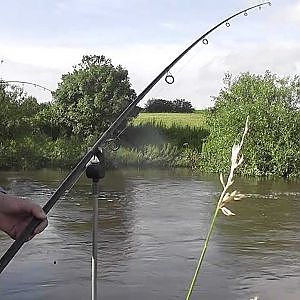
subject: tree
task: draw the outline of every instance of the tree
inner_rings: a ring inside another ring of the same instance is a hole
[[[145,107],[144,111],[147,112],[153,113],[172,112],[174,107],[172,102],[168,100],[162,99],[149,99],[146,104]]]
[[[299,110],[300,80],[299,76],[281,78],[268,71],[263,75],[256,75],[248,73],[244,73],[231,81],[219,94],[215,106],[208,119],[210,131],[210,135],[204,147],[202,164],[206,169],[218,172],[224,172],[228,164],[230,148],[235,141],[236,135],[242,128],[247,116],[250,116],[250,128],[244,152],[245,162],[241,171],[246,174],[257,175],[280,175],[286,177],[300,174],[300,114]]]
[[[41,133],[42,134],[46,136],[52,138],[50,139],[54,141],[56,140],[60,137],[61,133],[62,132],[66,129],[62,127],[62,124],[59,119],[58,116],[59,115],[57,111],[58,110],[58,106],[53,104],[52,102],[48,102],[46,103],[41,103],[40,106],[40,110],[37,114],[35,118],[35,121]]]
[[[191,103],[191,102],[188,101],[184,99],[177,99],[173,101],[174,109],[175,112],[182,113],[190,113],[194,112],[194,109]]]
[[[173,101],[166,100],[162,99],[151,99],[147,101],[144,111],[146,112],[157,113],[169,112],[168,113],[174,112],[181,113],[189,113],[194,111],[192,104],[184,99],[177,99]]]
[[[93,56],[83,56],[81,63],[73,67],[73,72],[62,75],[62,80],[54,94],[54,109],[57,115],[58,121],[64,135],[69,136],[73,134],[81,136],[91,135],[106,130],[113,121],[127,105],[135,99],[136,95],[129,82],[128,71],[121,66],[114,67],[110,59],[105,58],[105,56],[91,55]]]
[[[1,118],[0,127],[0,139],[3,143],[4,140],[11,139],[28,134],[30,135],[38,130],[34,121],[35,115],[39,112],[40,108],[39,104],[35,98],[26,94],[22,88],[12,85],[0,83],[0,120]]]

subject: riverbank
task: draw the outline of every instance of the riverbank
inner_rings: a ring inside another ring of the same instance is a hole
[[[126,167],[145,168],[173,168],[182,167],[191,169],[196,172],[217,173],[227,173],[230,162],[231,148],[237,138],[244,121],[241,112],[237,114],[228,109],[222,113],[205,110],[189,114],[167,113],[142,113],[130,123],[128,127],[121,136],[117,146],[118,150],[114,152],[109,146],[105,148],[106,168],[113,169]],[[299,112],[294,112],[290,115],[265,119],[257,119],[254,110],[250,116],[250,133],[246,138],[244,154],[245,162],[239,170],[240,174],[254,176],[266,176],[297,177],[300,173],[300,145],[296,121],[299,116]],[[95,135],[84,138],[73,135],[67,138],[60,137],[55,139],[42,133],[38,133],[9,140],[0,144],[0,169],[37,169],[46,167],[68,169],[73,168],[99,137]],[[243,112],[246,118],[247,112]]]
[[[193,158],[200,155],[203,142],[209,133],[204,125],[206,121],[206,111],[199,111],[195,113],[187,114],[170,113],[168,114],[153,114],[141,113],[128,127],[120,138],[120,147],[116,152],[109,149],[105,150],[106,154],[107,168],[118,168],[126,166],[137,167],[158,167],[162,168],[175,167],[188,167],[192,168],[194,164]],[[69,168],[75,165],[88,149],[100,136],[90,136],[84,139],[73,136],[69,138],[62,138],[54,139],[42,134],[36,134],[7,141],[1,144],[0,161],[0,169],[35,169],[47,167],[58,168]]]

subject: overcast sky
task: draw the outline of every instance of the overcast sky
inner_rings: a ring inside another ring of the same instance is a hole
[[[182,51],[197,38],[223,19],[238,11],[264,2],[260,0],[229,0],[225,1],[215,0],[208,1],[190,0],[23,0],[1,1],[0,40],[0,78],[7,80],[32,81],[55,90],[62,74],[72,71],[72,67],[80,62],[83,55],[90,54],[104,55],[112,60],[113,65],[120,64],[129,71],[130,81],[138,94],[165,67]],[[222,80],[226,71],[235,76],[243,72],[262,74],[268,69],[281,76],[300,74],[300,0],[274,0],[271,7],[265,5],[261,10],[257,9],[249,12],[248,16],[241,15],[233,20],[230,27],[223,26],[208,37],[209,41],[208,45],[200,44],[172,69],[175,80],[174,85],[168,85],[162,80],[145,99],[157,97],[168,99],[183,98],[192,102],[194,107],[202,108],[214,105],[211,96],[217,96],[223,85]],[[33,94],[41,101],[48,101],[52,98],[49,93],[34,88],[30,89],[26,87],[27,92]]]

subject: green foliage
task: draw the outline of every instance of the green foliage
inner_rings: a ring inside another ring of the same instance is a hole
[[[227,172],[230,149],[236,138],[236,132],[242,130],[246,117],[250,115],[250,130],[244,150],[245,162],[240,170],[242,174],[257,175],[278,175],[286,177],[300,175],[300,114],[299,110],[300,88],[300,77],[282,78],[267,72],[262,76],[245,73],[233,79],[227,74],[224,82],[226,85],[217,98],[213,109],[192,113],[142,113],[132,123],[121,137],[122,148],[115,153],[109,153],[108,158],[115,161],[117,165],[154,166],[163,167],[178,166],[212,172]],[[115,67],[103,56],[85,56],[80,64],[74,68],[73,72],[65,75],[56,92],[54,102],[39,104],[35,98],[26,95],[21,88],[0,83],[0,168],[37,168],[46,166],[65,167],[73,166],[99,137],[101,131],[105,130],[129,102],[135,98],[135,94],[130,85],[127,71],[120,66]]]
[[[173,110],[173,105],[171,101],[163,99],[151,99],[149,100],[148,100],[143,111],[153,113],[172,112]]]
[[[199,165],[199,163],[202,158],[201,150],[188,148],[184,148],[180,153],[179,157],[178,157],[176,166],[179,167],[189,168],[195,171],[196,171]]]
[[[40,136],[34,135],[29,135],[20,137],[4,141],[6,143],[1,143],[0,148],[0,167],[6,169],[20,169],[39,168],[47,166],[49,163],[49,158],[45,154],[45,146],[47,142],[47,138]]]
[[[138,126],[129,126],[121,138],[124,145],[139,148],[146,145],[163,145],[169,143],[179,148],[188,147],[192,149],[201,149],[203,141],[208,135],[208,130],[199,127],[197,128],[188,126],[188,125],[183,126],[179,124],[174,124],[170,126],[165,126],[165,124],[161,122],[162,123],[144,123]]]
[[[298,76],[291,78],[279,78],[268,71],[262,76],[245,73],[234,79],[227,82],[227,86],[221,91],[209,118],[210,135],[204,147],[203,157],[198,166],[203,170],[217,172],[226,172],[230,159],[228,155],[231,146],[235,141],[237,132],[241,130],[248,114],[250,118],[250,130],[244,152],[245,162],[241,172],[245,174],[256,175],[280,175],[286,177],[300,174],[300,116],[299,112],[300,80]]]
[[[0,135],[0,168],[37,168],[49,166],[58,167],[68,167],[73,166],[99,137],[101,131],[105,130],[109,124],[116,119],[120,112],[135,97],[135,93],[130,87],[127,71],[119,66],[115,68],[110,61],[103,56],[85,56],[80,64],[74,68],[72,73],[63,75],[63,79],[54,95],[56,101],[49,103],[38,103],[35,98],[27,96],[21,88],[4,84],[0,84],[0,114],[2,121]],[[193,114],[173,114],[172,118],[180,116],[184,116],[183,124],[145,124],[140,127],[131,127],[127,130],[129,138],[123,137],[122,142],[132,148],[119,150],[117,155],[111,154],[107,155],[121,165],[150,166],[166,167],[178,165],[178,159],[182,150],[188,147],[198,147],[202,142],[203,136],[207,133],[196,125]],[[194,121],[193,127],[188,126],[192,117]],[[199,113],[196,118],[201,118]]]
[[[193,108],[191,103],[188,101],[184,99],[177,99],[173,101],[166,100],[162,99],[152,99],[148,100],[145,106],[144,111],[150,113],[190,113],[194,111],[194,108]]]
[[[123,69],[120,65],[116,67],[112,66],[111,60],[101,56],[84,56],[81,63],[73,68],[73,72],[62,76],[62,81],[54,94],[55,99],[54,108],[56,117],[59,122],[58,126],[64,130],[63,134],[67,136],[75,135],[86,136],[103,131],[110,125],[127,105],[135,99],[136,95],[130,84],[127,70]]]
[[[207,118],[208,110],[200,110],[202,111],[197,111],[193,113],[148,113],[142,112],[134,119],[132,123],[135,127],[144,124],[152,124],[155,126],[162,126],[166,127],[179,126],[187,126],[191,127],[208,129],[206,122]]]
[[[173,101],[173,105],[174,107],[173,112],[180,113],[191,113],[195,111],[195,110],[190,102],[184,99],[177,99]]]
[[[168,143],[161,146],[163,147],[158,147],[154,145],[150,145],[146,146],[143,150],[143,156],[145,160],[144,164],[150,164],[155,166],[166,167],[171,167],[176,165],[176,160],[179,154],[178,148]]]
[[[162,167],[186,167],[195,169],[201,156],[201,152],[202,144],[208,134],[208,130],[197,127],[182,126],[179,124],[174,124],[170,127],[162,123],[144,123],[138,126],[129,126],[125,132],[121,137],[121,141],[122,147],[113,156],[109,156],[111,160],[115,161],[118,166],[123,165],[127,165],[143,167],[147,166]]]
[[[5,140],[15,138],[29,134],[35,133],[38,129],[35,123],[35,116],[40,109],[40,107],[36,99],[32,97],[27,95],[21,88],[14,86],[10,86],[6,84],[0,84],[0,120],[1,118],[0,127],[0,141],[3,143]]]
[[[72,135],[69,139],[64,138],[60,138],[54,141],[50,139],[45,146],[44,144],[46,156],[50,161],[52,166],[64,168],[65,167],[71,167],[75,165],[85,153],[88,149],[86,140]]]
[[[143,156],[142,152],[136,149],[132,148],[120,147],[119,151],[113,152],[108,152],[106,155],[107,165],[114,168],[117,168],[121,166],[142,166]]]
[[[60,133],[65,132],[65,128],[62,127],[62,123],[60,121],[58,117],[58,112],[57,114],[58,107],[52,103],[43,103],[39,105],[41,106],[41,110],[36,114],[35,119],[36,125],[41,133],[49,137],[54,141],[58,139],[62,134]]]
[[[107,157],[111,165],[115,167],[124,166],[152,167],[157,167],[162,168],[169,167],[173,167],[177,166],[178,158],[179,160],[180,151],[177,147],[167,143],[160,146],[154,145],[147,145],[140,149],[121,147],[117,152],[113,152],[109,153]]]
[[[114,67],[109,59],[102,56],[84,56],[81,63],[73,68],[73,72],[62,76],[62,81],[54,94],[55,102],[38,104],[35,98],[27,96],[21,88],[0,82],[0,168],[36,168],[46,166],[68,167],[75,164],[78,160],[95,141],[94,135],[99,138],[100,132],[105,130],[119,114],[136,96],[129,82],[127,71],[120,66]]]

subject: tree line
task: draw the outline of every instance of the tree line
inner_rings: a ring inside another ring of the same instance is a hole
[[[72,72],[63,75],[50,103],[38,103],[35,98],[27,95],[22,88],[0,82],[0,168],[37,168],[47,166],[61,167],[72,166],[76,162],[128,104],[136,98],[136,94],[130,83],[128,71],[120,65],[116,66],[106,56],[85,56],[78,65],[74,66]],[[124,145],[129,149],[126,154],[130,161],[137,164],[147,157],[147,161],[156,156],[162,165],[183,166],[192,167],[197,170],[213,172],[225,172],[230,159],[228,155],[237,133],[243,127],[246,117],[250,115],[250,131],[244,151],[245,159],[241,172],[250,175],[278,175],[286,177],[300,175],[300,81],[299,76],[289,77],[280,77],[268,71],[263,75],[243,73],[234,78],[229,74],[225,75],[224,86],[216,97],[214,105],[207,113],[207,124],[205,134],[201,134],[198,140],[182,149],[180,145],[185,143],[176,141],[176,136],[183,138],[190,134],[176,134],[177,127],[173,127],[171,140],[165,140],[171,146],[153,145],[135,148],[134,143]],[[151,99],[146,103],[145,112],[192,112],[193,108],[189,102],[183,99],[171,101],[160,99]],[[159,148],[164,149],[162,156]],[[168,158],[168,152],[174,156]],[[139,136],[144,134],[139,130]],[[196,141],[195,133],[192,138]]]
[[[190,102],[184,99],[167,100],[163,99],[151,99],[147,101],[147,102],[144,109],[144,112],[155,113],[191,113],[195,111],[195,110]]]

